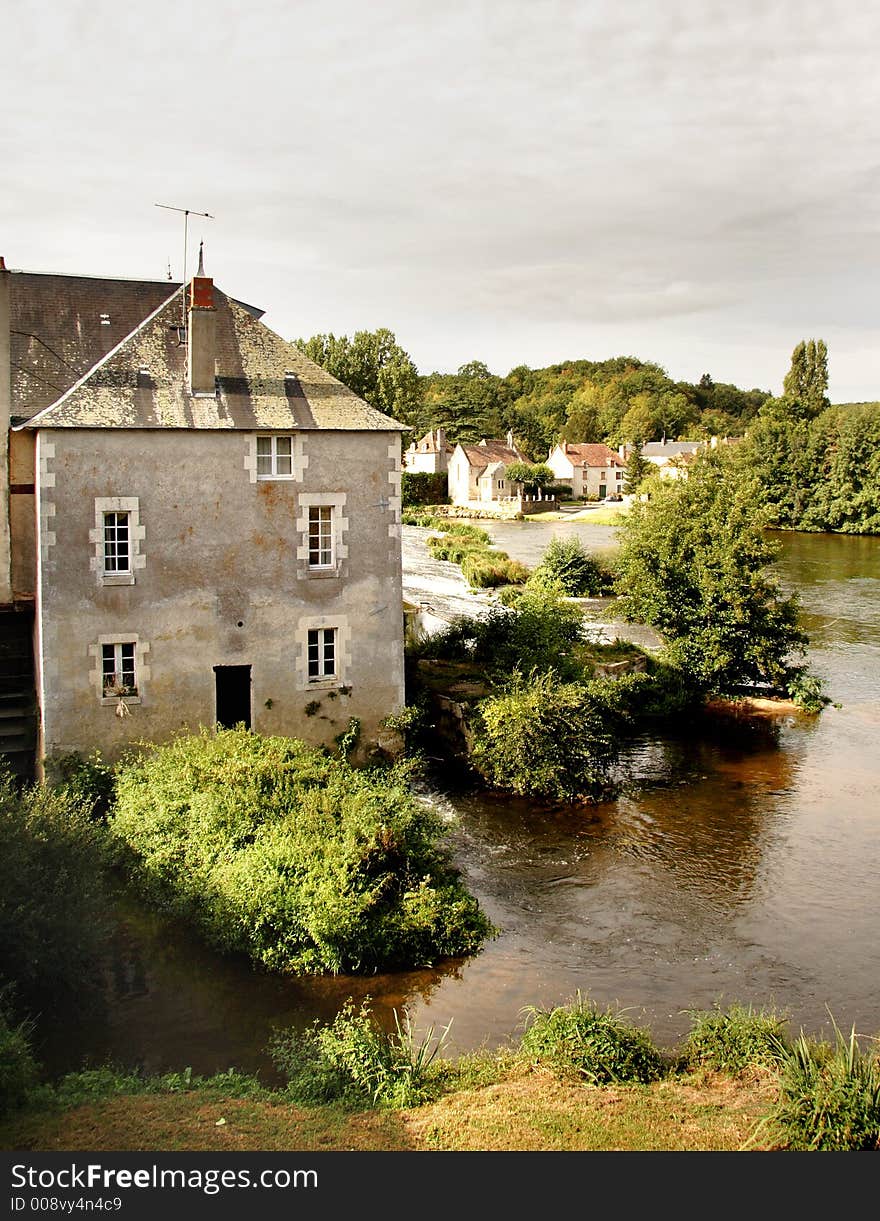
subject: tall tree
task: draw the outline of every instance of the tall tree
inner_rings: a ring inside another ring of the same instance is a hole
[[[797,624],[797,599],[784,596],[768,568],[776,551],[763,532],[761,519],[730,458],[718,450],[699,455],[686,480],[660,481],[650,501],[636,501],[619,528],[618,590],[626,617],[654,626],[664,637],[667,657],[701,690],[723,692],[743,683],[766,682],[786,688],[805,672],[797,660],[807,641]]]
[[[372,331],[358,331],[353,337],[319,334],[295,341],[300,350],[377,409],[407,424],[416,424],[422,401],[421,380],[412,359],[397,342],[394,333],[385,327]]]
[[[808,339],[800,341],[793,350],[790,368],[784,379],[783,396],[799,414],[807,418],[814,418],[830,404],[827,396],[828,374],[827,348],[823,340]]]
[[[644,479],[654,468],[643,455],[643,447],[640,442],[635,444],[629,452],[622,488],[623,492],[628,495],[633,495],[637,493]]]

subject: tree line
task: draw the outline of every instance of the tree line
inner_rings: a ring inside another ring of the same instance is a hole
[[[484,437],[500,437],[512,430],[522,451],[534,463],[540,463],[557,442],[605,442],[615,448],[662,440],[707,440],[713,436],[738,439],[739,471],[756,502],[766,509],[768,524],[784,528],[862,533],[880,533],[880,403],[831,405],[828,396],[828,353],[823,340],[802,340],[794,349],[781,396],[716,381],[706,372],[697,383],[674,382],[660,365],[624,355],[600,361],[574,360],[534,370],[520,364],[502,378],[475,359],[454,372],[422,375],[389,328],[373,331],[359,331],[352,337],[321,334],[296,341],[301,350],[378,409],[408,425],[416,438],[431,429],[443,428],[450,443],[474,444]]]

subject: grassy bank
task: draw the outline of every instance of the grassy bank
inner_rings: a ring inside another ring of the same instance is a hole
[[[257,1079],[230,1071],[212,1078],[193,1078],[189,1072],[149,1078],[99,1070],[70,1075],[55,1086],[32,1085],[25,1105],[16,1107],[0,1124],[0,1147],[39,1150],[417,1150],[875,1150],[880,1148],[880,1070],[875,1039],[867,1051],[835,1026],[833,1044],[788,1035],[783,1017],[736,1005],[693,1014],[691,1030],[678,1051],[662,1052],[646,1030],[630,1023],[622,1011],[603,1010],[579,994],[567,1005],[528,1011],[519,1046],[445,1061],[439,1054],[445,1036],[415,1036],[406,1014],[391,1033],[380,1026],[368,1006],[346,1006],[332,1022],[277,1033],[269,1050],[287,1086],[268,1090]]]
[[[559,1080],[551,1073],[513,1064],[494,1068],[486,1062],[491,1083],[463,1086],[426,1105],[397,1111],[374,1108],[351,1110],[333,1105],[306,1107],[289,1102],[281,1092],[242,1094],[195,1082],[190,1087],[149,1093],[113,1095],[83,1102],[65,1109],[32,1109],[0,1126],[0,1148],[24,1150],[203,1150],[207,1151],[360,1150],[735,1150],[744,1145],[773,1102],[776,1087],[768,1074],[739,1079],[716,1073],[642,1086],[593,1087]],[[759,1138],[756,1148],[773,1148],[772,1141]]]

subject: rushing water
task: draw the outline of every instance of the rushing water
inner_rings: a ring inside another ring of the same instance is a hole
[[[628,761],[638,781],[618,800],[585,810],[539,808],[526,801],[427,786],[424,796],[448,821],[458,864],[501,933],[475,958],[429,970],[357,979],[288,980],[264,976],[241,961],[217,958],[185,930],[131,907],[115,941],[106,1014],[85,1024],[71,1020],[45,1047],[46,1062],[56,1069],[109,1059],[154,1070],[191,1065],[197,1073],[236,1067],[269,1071],[264,1048],[273,1027],[331,1017],[348,996],[370,996],[381,1015],[405,1003],[418,1027],[448,1025],[450,1053],[499,1044],[516,1035],[524,1006],[562,1003],[579,989],[602,1004],[622,1004],[663,1043],[674,1044],[690,1025],[686,1010],[735,1001],[776,1006],[811,1033],[828,1032],[830,1011],[841,1025],[880,1034],[880,750],[880,540],[821,535],[784,535],[778,570],[783,583],[801,594],[813,663],[837,703],[817,718],[790,715],[776,720],[710,723],[700,741],[661,740],[641,742]],[[534,565],[553,533],[576,533],[590,548],[612,547],[613,530],[569,521],[550,526],[527,523],[487,523],[491,536],[514,557]],[[408,597],[468,599],[453,567],[429,559],[416,528],[405,528]]]

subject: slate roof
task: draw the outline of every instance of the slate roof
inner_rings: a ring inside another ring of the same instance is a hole
[[[599,468],[619,466],[625,465],[616,451],[603,443],[567,443],[560,447],[573,466],[583,466],[591,468]]]
[[[405,427],[372,407],[258,320],[258,311],[214,289],[217,378],[215,394],[193,396],[188,389],[186,346],[179,343],[183,289],[168,282],[95,281],[90,292],[76,293],[59,321],[30,326],[29,354],[49,342],[55,354],[51,387],[44,367],[24,359],[21,389],[15,400],[18,415],[28,417],[19,427],[251,430],[312,429],[400,431]],[[108,297],[95,286],[121,285],[114,305],[93,308]],[[129,331],[119,334],[140,307],[140,314]],[[100,323],[100,313],[110,314],[110,326]],[[60,285],[54,299],[64,296]]]
[[[703,442],[679,442],[667,441],[665,442],[654,442],[646,443],[642,449],[642,456],[648,459],[681,457],[683,455],[694,454],[699,450],[705,447]]]
[[[19,420],[27,418],[56,401],[179,288],[179,284],[167,281],[117,280],[94,277],[12,271],[10,277],[10,311],[12,382],[12,415]]]

